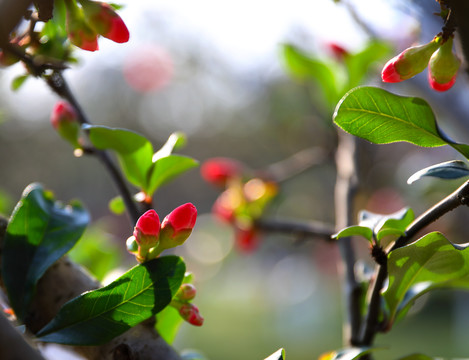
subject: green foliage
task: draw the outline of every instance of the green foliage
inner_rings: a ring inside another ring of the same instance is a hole
[[[184,321],[177,310],[173,306],[168,306],[157,314],[156,330],[163,338],[167,343],[172,344],[174,341],[180,327]]]
[[[181,258],[174,256],[165,256],[136,266],[107,286],[93,291],[87,292],[65,304],[54,319],[36,334],[40,341],[74,345],[96,345],[104,343],[123,333],[132,327],[156,314],[168,305],[181,285],[185,271],[185,265]]]
[[[364,347],[354,347],[350,348],[346,348],[341,350],[328,353],[321,356],[321,360],[353,360],[358,359],[363,356],[372,352],[376,348]]]
[[[386,215],[377,214],[367,211],[361,211],[359,215],[359,225],[347,227],[336,234],[332,236],[337,239],[352,236],[362,236],[371,242],[373,239],[380,240],[384,237],[390,235],[395,235],[400,236],[405,234],[405,228],[415,219],[414,212],[409,208],[404,208],[394,213]]]
[[[110,128],[102,126],[91,126],[87,125],[84,130],[89,131],[90,140],[97,149],[104,150],[113,150],[117,155],[119,162],[128,181],[141,189],[150,196],[160,187],[184,172],[198,165],[197,161],[191,158],[179,155],[171,155],[172,150],[181,146],[184,142],[184,138],[180,135],[172,135],[168,141],[161,150],[153,154],[153,146],[145,137],[130,130]]]
[[[20,88],[25,82],[29,77],[29,74],[25,74],[27,75],[21,75],[17,76],[12,80],[11,87],[13,91],[16,91],[20,89]]]
[[[400,360],[433,360],[436,358],[431,357],[421,354],[413,354],[397,359]]]
[[[11,305],[19,319],[23,319],[34,292],[37,282],[51,265],[74,246],[82,235],[89,221],[89,215],[79,202],[74,202],[66,206],[54,201],[52,194],[47,192],[38,184],[31,184],[25,190],[12,215],[6,231],[2,256],[2,276],[7,290]]]
[[[286,360],[285,353],[284,349],[281,348],[273,354],[263,360]]]
[[[416,298],[435,288],[450,288],[469,289],[469,255],[468,244],[461,245],[451,244],[441,233],[433,232],[408,245],[393,251],[389,254],[388,261],[389,284],[383,295],[386,303],[388,313],[387,315],[389,323],[392,324],[396,318],[405,314]]]
[[[411,184],[423,177],[434,177],[444,179],[455,179],[467,176],[469,176],[469,168],[466,162],[458,160],[453,160],[433,165],[423,169],[417,172],[410,177],[407,181],[408,184]]]
[[[96,223],[87,228],[87,229],[80,240],[68,254],[71,260],[82,265],[88,270],[101,282],[109,272],[121,265],[123,260],[122,256],[121,247],[118,243],[114,242],[107,232],[107,228],[106,224]]]
[[[384,144],[403,141],[424,147],[436,147],[446,145],[450,145],[466,157],[469,157],[469,146],[456,143],[449,139],[439,128],[432,110],[426,101],[420,98],[399,96],[382,89],[374,87],[357,87],[348,92],[341,100],[337,106],[333,117],[336,124],[345,131],[374,143]]]

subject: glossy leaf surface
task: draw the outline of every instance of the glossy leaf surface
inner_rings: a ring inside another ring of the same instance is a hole
[[[469,289],[469,243],[462,245],[451,244],[441,233],[433,232],[408,245],[393,251],[389,254],[388,261],[389,284],[383,295],[389,312],[389,320],[391,324],[399,314],[405,314],[416,298],[433,289],[442,287],[451,288]]]
[[[181,285],[185,270],[185,265],[181,258],[174,256],[164,256],[136,266],[107,286],[93,291],[87,292],[65,304],[54,319],[41,330],[37,335],[40,341],[74,345],[95,345],[107,342],[141,322],[153,316],[167,306]]]
[[[454,161],[449,161],[430,166],[419,171],[412,175],[407,181],[408,184],[411,184],[423,177],[434,177],[444,179],[455,179],[467,176],[469,176],[469,168],[466,162],[457,160],[452,160]]]
[[[84,129],[88,131],[90,140],[97,149],[104,150],[111,150],[115,151],[127,179],[133,184],[140,188],[145,189],[147,182],[147,174],[152,163],[153,148],[150,142],[143,136],[132,131],[124,129],[110,128],[102,126],[85,126]]]
[[[82,235],[89,221],[88,213],[77,201],[65,206],[55,202],[51,193],[47,192],[38,184],[31,184],[25,190],[12,215],[6,231],[2,256],[2,272],[11,305],[19,319],[23,319],[26,310],[32,298],[37,282],[51,265],[72,248]]]
[[[187,141],[186,137],[183,133],[179,132],[174,132],[176,133],[171,134],[165,144],[153,155],[152,160],[154,162],[161,158],[171,155],[173,151],[174,151],[186,145]]]
[[[345,131],[374,143],[384,144],[403,141],[424,147],[436,147],[446,145],[450,145],[465,156],[469,158],[469,146],[462,144],[455,143],[442,133],[437,124],[432,110],[426,101],[420,98],[399,96],[382,89],[374,87],[357,87],[348,92],[341,100],[337,106],[334,115],[334,122]]]

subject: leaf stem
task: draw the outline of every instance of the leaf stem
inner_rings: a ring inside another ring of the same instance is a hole
[[[466,181],[463,185],[439,202],[425,212],[416,219],[407,227],[405,235],[400,237],[392,244],[387,252],[388,253],[409,243],[414,236],[421,230],[447,213],[462,205],[469,205],[469,181]],[[381,293],[384,283],[388,276],[387,269],[387,262],[378,267],[378,271],[374,283],[370,285],[370,299],[368,311],[364,325],[360,341],[360,345],[364,346],[368,346],[372,345],[376,333],[380,330],[379,323],[379,319],[381,300]]]

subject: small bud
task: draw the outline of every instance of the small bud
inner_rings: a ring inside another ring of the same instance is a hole
[[[117,43],[126,43],[129,39],[129,32],[124,22],[121,18],[112,8],[109,4],[97,1],[80,0],[86,18],[90,26],[99,34]]]
[[[197,217],[197,210],[195,206],[189,202],[178,207],[165,217],[161,225],[161,236],[159,248],[162,250],[178,246],[184,243],[191,233],[193,228],[195,225]]]
[[[158,215],[155,210],[151,209],[144,213],[138,220],[134,229],[133,235],[139,247],[148,248],[146,249],[156,246],[160,232],[160,223]]]
[[[98,36],[96,32],[88,25],[84,18],[82,9],[79,8],[74,0],[72,1],[65,1],[67,8],[66,26],[69,40],[74,45],[84,50],[90,51],[94,51],[98,50]]]
[[[184,304],[180,307],[179,312],[182,318],[186,321],[195,326],[202,326],[204,321],[204,318],[200,315],[198,307],[191,303],[187,303],[185,304]]]
[[[126,241],[126,245],[127,251],[131,253],[135,253],[138,252],[138,244],[136,240],[135,236],[130,236]]]
[[[336,59],[336,60],[341,61],[343,61],[345,57],[349,55],[349,52],[343,47],[333,42],[332,42],[328,44],[328,48],[329,50]]]
[[[235,228],[235,242],[240,251],[247,253],[251,253],[258,248],[259,242],[259,238],[257,230],[251,227],[247,229]]]
[[[239,162],[233,159],[225,158],[214,158],[207,161],[202,165],[201,170],[201,175],[206,181],[215,185],[224,187],[226,185],[227,181],[234,177],[239,177],[242,173],[243,165]]]
[[[440,38],[437,37],[427,44],[408,48],[398,55],[387,62],[382,71],[382,81],[392,83],[406,80],[416,75],[424,70],[427,66],[431,56],[440,46]]]
[[[178,301],[185,302],[192,300],[196,295],[196,289],[194,285],[187,283],[183,283],[180,287],[175,297]]]
[[[428,68],[428,77],[430,85],[434,90],[441,91],[449,90],[455,82],[457,73],[459,69],[461,62],[457,56],[452,52],[453,39],[449,38],[431,57]]]
[[[58,101],[53,108],[50,120],[52,125],[56,130],[59,134],[62,137],[69,142],[76,148],[80,148],[79,140],[80,125],[77,119],[77,115],[74,109],[68,102],[62,101]]]

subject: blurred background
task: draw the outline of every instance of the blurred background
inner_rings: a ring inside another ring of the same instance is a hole
[[[224,156],[238,159],[257,170],[314,146],[322,148],[328,156],[324,162],[282,183],[280,196],[268,210],[267,217],[311,220],[334,224],[333,193],[335,174],[333,155],[336,144],[336,130],[330,119],[334,109],[326,104],[318,84],[295,81],[289,76],[279,49],[281,44],[291,43],[327,63],[340,69],[340,62],[329,49],[332,42],[352,53],[360,51],[373,35],[390,44],[393,50],[389,58],[416,42],[429,42],[441,29],[441,19],[430,15],[440,9],[435,1],[366,0],[318,1],[198,1],[119,1],[124,7],[120,12],[131,33],[131,40],[122,46],[100,38],[100,50],[95,53],[77,52],[78,64],[64,74],[93,124],[132,129],[147,136],[157,150],[174,131],[184,131],[189,144],[179,152],[203,161],[212,157]],[[344,318],[341,281],[337,274],[338,253],[334,245],[315,241],[299,242],[288,236],[273,235],[265,236],[259,249],[250,255],[235,250],[231,229],[211,218],[210,209],[219,192],[202,181],[198,170],[191,171],[158,191],[155,203],[156,210],[163,216],[182,203],[194,202],[200,214],[194,234],[176,253],[184,257],[195,278],[198,294],[195,302],[206,320],[200,329],[183,324],[174,344],[178,350],[194,349],[212,360],[263,359],[281,347],[285,348],[289,359],[315,359],[322,353],[342,347],[342,322]],[[51,128],[49,118],[52,107],[58,99],[41,80],[30,79],[17,91],[11,91],[11,80],[25,71],[20,64],[0,71],[0,184],[2,213],[9,214],[29,182],[40,182],[61,200],[80,199],[92,214],[93,223],[72,255],[105,281],[134,265],[135,261],[123,249],[133,226],[109,211],[107,202],[117,194],[108,175],[95,158],[87,157],[75,158],[70,147]],[[411,186],[406,184],[406,179],[420,168],[459,157],[450,148],[424,149],[405,144],[378,146],[360,142],[360,187],[355,208],[388,213],[409,205],[419,214],[458,186],[462,181],[423,180]],[[378,337],[377,346],[384,348],[382,358],[387,359],[420,351],[433,356],[458,357],[469,356],[467,345],[468,295],[442,292],[424,298],[413,309],[414,314],[395,326],[391,333]],[[453,89],[443,94],[430,92],[424,72],[413,79],[387,88],[401,94],[418,95],[430,102],[443,129],[459,141],[468,143],[467,80],[462,73]],[[462,228],[467,215],[462,208],[434,225],[454,242],[466,242],[467,230]],[[382,86],[379,76],[384,60],[373,65],[365,84]],[[354,243],[359,257],[367,264],[372,264],[365,241],[357,238]]]

